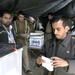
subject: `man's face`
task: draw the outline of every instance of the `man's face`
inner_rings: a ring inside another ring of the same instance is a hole
[[[24,21],[24,17],[25,19],[24,15],[20,14],[18,16],[19,21],[22,21],[20,22]]]
[[[61,39],[61,40],[65,38],[67,33],[69,29],[69,26],[64,27],[63,25],[63,21],[61,20],[60,20],[57,22],[52,23],[52,26],[54,34],[57,39]]]
[[[29,20],[31,26],[33,23],[35,22],[33,20]]]
[[[10,23],[11,25],[12,18],[11,14],[5,13],[2,17],[2,23],[7,27],[9,27]]]
[[[54,17],[52,15],[48,15],[48,19],[50,20]]]

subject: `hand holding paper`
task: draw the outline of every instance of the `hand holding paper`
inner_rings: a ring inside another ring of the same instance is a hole
[[[47,70],[52,71],[53,71],[52,60],[46,57],[42,56],[42,59],[46,61],[44,62],[42,62],[42,66],[46,68]]]

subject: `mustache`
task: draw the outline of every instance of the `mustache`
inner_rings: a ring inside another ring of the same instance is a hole
[[[57,34],[55,34],[55,36],[60,36]]]

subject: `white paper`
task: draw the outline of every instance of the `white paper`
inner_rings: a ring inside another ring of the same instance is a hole
[[[31,36],[35,35],[33,36],[42,35],[45,33],[30,33],[30,37]]]
[[[47,70],[52,71],[53,71],[52,61],[51,63],[52,60],[49,58],[42,56],[42,58],[45,62],[46,63],[42,62],[42,66],[46,68]]]

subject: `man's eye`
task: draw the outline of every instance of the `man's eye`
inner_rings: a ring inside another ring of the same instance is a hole
[[[6,16],[5,19],[7,19]]]
[[[56,29],[59,31],[60,31],[60,29]]]

